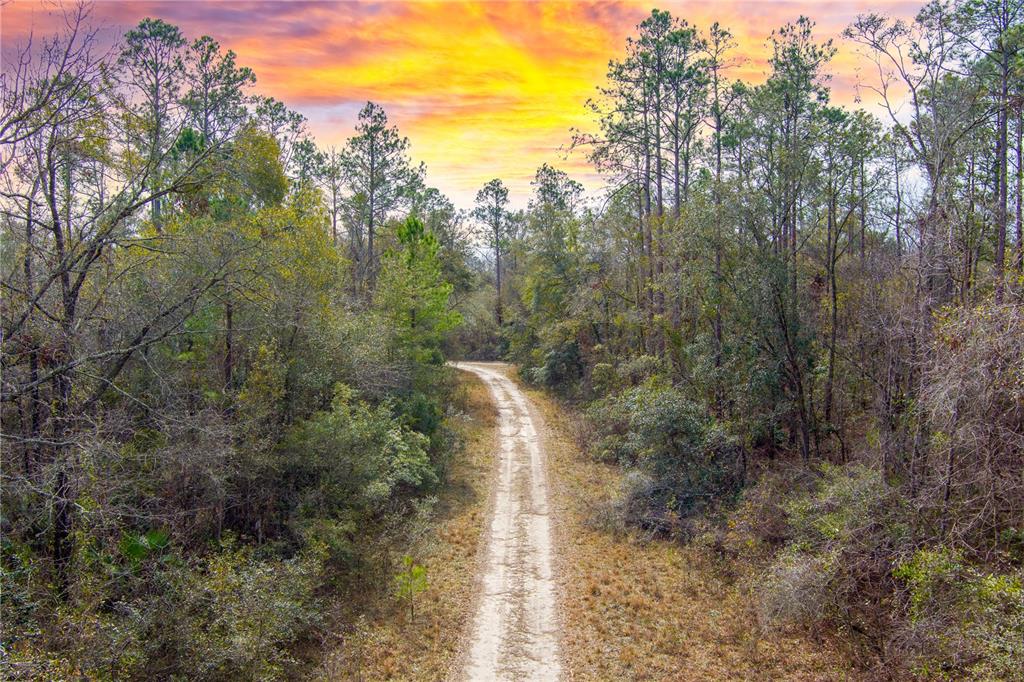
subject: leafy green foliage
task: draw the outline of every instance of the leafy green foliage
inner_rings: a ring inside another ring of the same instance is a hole
[[[170,544],[170,534],[163,530],[154,529],[140,535],[126,533],[119,544],[120,553],[135,567],[152,554],[165,550]]]
[[[906,587],[913,647],[910,652],[915,670],[924,677],[953,677],[943,669],[950,660],[971,661],[964,669],[975,679],[1011,679],[1024,661],[1024,647],[1021,643],[1024,632],[1024,575],[994,574],[984,572],[964,562],[962,553],[945,547],[925,548],[918,550],[894,568],[893,575]]]
[[[730,502],[742,487],[744,462],[742,450],[729,440],[699,405],[687,399],[679,390],[656,378],[594,403],[586,414],[592,435],[592,452],[596,457],[638,469],[647,476],[626,492],[626,521],[662,532],[686,532],[679,522]]]
[[[336,589],[387,589],[393,558],[422,530],[453,442],[445,420],[452,385],[441,346],[460,319],[451,298],[475,285],[459,214],[443,194],[423,187],[423,168],[407,158],[408,144],[376,104],[362,109],[356,134],[342,150],[321,151],[307,133],[304,117],[275,99],[247,93],[256,76],[208,35],[189,42],[176,26],[149,18],[130,31],[111,56],[95,53],[86,7],[65,13],[67,31],[26,56],[25,99],[2,84],[20,131],[8,158],[20,199],[2,212],[4,435],[18,433],[19,448],[3,448],[4,514],[0,553],[4,606],[0,676],[47,679],[291,679],[301,674],[300,645],[319,636]],[[33,154],[44,142],[59,154]]]
[[[816,623],[833,618],[856,628],[876,627],[875,619],[883,618],[882,605],[875,600],[891,588],[892,558],[907,550],[911,540],[911,531],[905,520],[905,502],[898,492],[883,481],[877,471],[859,466],[841,468],[823,465],[820,479],[811,493],[790,498],[783,506],[787,520],[789,542],[768,570],[763,583],[761,613],[765,622]],[[867,582],[873,583],[872,600],[866,600],[860,591]]]
[[[198,567],[169,575],[175,591],[185,603],[173,610],[182,618],[174,629],[184,638],[176,644],[181,647],[182,661],[188,661],[186,669],[207,679],[236,679],[240,676],[262,679],[280,678],[295,668],[296,662],[289,653],[288,646],[310,631],[320,617],[313,597],[322,580],[323,550],[314,543],[304,554],[284,560],[262,558],[248,547],[220,553]]]
[[[406,352],[412,354],[412,361],[422,364],[440,364],[443,360],[440,349],[444,336],[461,322],[461,316],[451,308],[449,299],[454,287],[443,278],[439,253],[440,245],[436,236],[417,218],[410,217],[396,229],[397,246],[385,253],[376,295],[376,303],[396,334],[396,344]]]
[[[415,599],[417,595],[425,591],[428,587],[426,569],[423,565],[416,564],[410,555],[404,555],[402,561],[403,569],[395,575],[395,597],[408,603],[410,623],[415,620]]]
[[[397,423],[388,404],[375,407],[356,399],[351,389],[339,384],[330,410],[318,413],[295,425],[283,438],[277,469],[282,472],[296,498],[298,512],[310,518],[343,517],[347,514],[371,515],[380,511],[393,496],[431,485],[437,481],[427,450],[427,437]]]

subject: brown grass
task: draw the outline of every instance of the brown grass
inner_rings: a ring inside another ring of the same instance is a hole
[[[546,419],[546,444],[558,522],[556,533],[562,601],[562,649],[569,680],[841,680],[858,678],[850,663],[830,641],[814,641],[805,635],[761,634],[744,586],[756,573],[756,567],[744,565],[743,560],[720,559],[699,545],[684,546],[671,541],[643,540],[633,533],[604,531],[592,523],[594,509],[613,496],[622,473],[617,467],[596,463],[582,456],[571,438],[561,408],[543,394],[531,390],[532,400]]]
[[[438,680],[446,678],[460,653],[462,636],[472,606],[478,557],[483,525],[486,519],[497,434],[497,414],[485,385],[475,377],[459,371],[466,413],[453,421],[465,444],[452,463],[446,483],[439,495],[431,531],[413,553],[416,561],[426,566],[429,588],[416,598],[415,622],[409,623],[407,609],[387,593],[367,595],[363,603],[343,605],[344,614],[338,621],[356,624],[340,638],[342,642],[327,657],[317,676],[322,680]]]

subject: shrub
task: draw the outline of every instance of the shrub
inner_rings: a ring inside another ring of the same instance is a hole
[[[830,609],[831,585],[834,578],[835,557],[830,555],[807,554],[789,547],[777,557],[758,581],[758,620],[762,626],[779,627],[816,623],[822,620]]]
[[[162,658],[173,652],[167,663],[185,667],[179,672],[194,678],[211,680],[250,679],[277,679],[287,677],[297,663],[290,654],[290,647],[318,624],[320,611],[313,598],[322,581],[326,548],[316,543],[292,558],[280,558],[249,547],[233,548],[229,539],[226,549],[192,566],[184,566],[167,572],[163,603],[148,605],[164,611],[147,639],[151,673],[158,669]]]
[[[800,495],[806,495],[812,490],[817,480],[815,474],[802,465],[787,465],[778,461],[769,469],[756,473],[756,483],[748,486],[742,491],[739,502],[734,510],[730,512],[728,522],[728,550],[737,555],[757,550],[766,553],[777,551],[790,541],[792,536],[786,513],[785,506],[788,500]]]
[[[411,555],[404,555],[402,559],[402,570],[395,575],[395,597],[406,602],[408,606],[410,623],[415,621],[415,602],[416,596],[427,589],[428,584],[425,566],[415,563]]]
[[[353,514],[370,515],[382,511],[389,499],[404,492],[411,492],[436,482],[436,475],[427,452],[428,438],[406,426],[392,415],[392,409],[386,404],[372,406],[356,399],[353,392],[345,386],[338,386],[331,410],[319,413],[295,426],[286,436],[281,449],[280,468],[290,482],[290,487],[297,500],[297,510],[301,517],[347,519]]]
[[[95,548],[83,549],[77,563],[79,570],[73,599],[55,606],[46,621],[5,623],[18,629],[16,647],[5,649],[0,674],[5,679],[191,679],[214,680],[287,678],[295,674],[297,663],[289,653],[292,645],[313,631],[321,612],[313,597],[323,581],[326,549],[316,542],[292,557],[281,557],[269,548],[236,547],[233,539],[226,536],[223,547],[199,560],[188,562],[169,550],[156,557],[151,546],[166,544],[160,535],[153,534],[145,540],[125,536],[126,556],[119,559],[97,555]],[[117,560],[130,569],[129,575],[117,575]],[[61,651],[59,659],[51,652]]]
[[[590,379],[591,388],[596,395],[606,395],[615,391],[618,387],[618,376],[614,367],[611,363],[598,362],[591,368]]]
[[[544,352],[542,361],[539,366],[528,368],[524,375],[529,381],[564,393],[569,391],[583,375],[584,366],[579,347],[575,339],[555,344]]]
[[[973,308],[946,311],[937,325],[932,354],[924,372],[921,406],[931,439],[920,494],[925,507],[946,542],[968,550],[989,549],[1005,530],[1019,524],[1024,504],[1024,379],[1024,310],[1017,304],[998,305],[986,304]]]
[[[657,356],[649,355],[641,355],[626,360],[617,366],[616,371],[620,380],[630,386],[635,386],[655,377],[666,375],[667,366],[665,361]]]
[[[706,413],[700,406],[686,399],[678,389],[654,380],[592,404],[587,416],[592,432],[591,451],[598,459],[617,462],[639,469],[645,475],[629,477],[622,493],[622,507],[628,523],[659,532],[685,531],[685,519],[706,511],[718,503],[733,499],[742,486],[744,461],[743,452]]]
[[[765,623],[813,625],[825,621],[832,621],[855,632],[882,632],[887,618],[886,599],[893,591],[893,563],[910,545],[910,530],[904,521],[908,516],[905,500],[896,489],[888,485],[877,471],[858,465],[843,467],[822,465],[820,481],[810,494],[799,495],[783,504],[787,519],[789,543],[767,570],[759,589],[761,618]]]
[[[922,548],[897,566],[893,574],[902,583],[908,619],[898,637],[899,655],[906,659],[915,672],[923,676],[948,678],[968,676],[972,679],[1000,680],[1013,678],[1024,670],[1024,574],[991,574],[966,563],[960,551],[941,546]]]

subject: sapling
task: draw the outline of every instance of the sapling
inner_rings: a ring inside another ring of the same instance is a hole
[[[415,596],[426,590],[428,585],[425,567],[415,563],[410,555],[404,555],[403,560],[403,570],[395,576],[396,588],[395,594],[398,599],[405,599],[408,603],[410,615],[410,622],[414,621],[415,612],[414,608]]]

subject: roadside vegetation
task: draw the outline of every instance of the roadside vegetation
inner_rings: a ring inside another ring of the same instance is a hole
[[[410,559],[423,568],[427,588],[415,598],[415,616],[411,618],[407,604],[394,598],[394,583],[353,590],[338,600],[334,620],[343,626],[316,677],[323,680],[446,679],[456,672],[466,626],[472,614],[481,544],[483,540],[498,442],[496,412],[488,389],[480,380],[461,372],[453,402],[456,411],[449,420],[460,444],[447,471],[445,487],[438,493],[431,517],[408,548]],[[396,568],[400,575],[405,567]]]
[[[505,359],[548,409],[559,506],[566,665],[583,678],[1024,680],[1024,5],[1018,0],[932,0],[910,22],[864,14],[845,30],[842,49],[860,51],[870,66],[860,88],[883,105],[873,113],[832,103],[829,67],[840,45],[816,38],[814,21],[802,16],[766,35],[772,51],[763,83],[739,81],[737,43],[730,31],[655,10],[636,27],[587,106],[594,125],[566,136],[606,180],[607,191],[592,197],[562,170],[543,164],[521,209],[501,179],[488,180],[464,212],[426,182],[426,170],[379,104],[362,105],[349,138],[337,149],[317,145],[300,113],[252,89],[257,75],[209,36],[188,36],[160,18],[144,19],[107,50],[84,3],[51,7],[49,27],[5,64],[0,89],[0,390],[2,513],[0,517],[0,677],[7,679],[420,679],[450,673],[468,613],[495,434],[485,389],[445,366],[446,358]],[[579,421],[570,435],[557,408]]]
[[[847,28],[843,49],[858,49],[875,69],[861,86],[882,102],[882,117],[830,103],[830,64],[838,45],[816,40],[813,21],[802,17],[768,35],[772,55],[763,84],[735,81],[735,40],[724,26],[697,27],[657,9],[637,27],[590,104],[598,133],[579,133],[573,142],[608,179],[610,191],[600,207],[586,203],[580,185],[550,165],[538,169],[526,210],[497,210],[503,196],[492,181],[477,198],[502,277],[494,280],[494,322],[501,322],[498,344],[526,381],[547,390],[580,415],[579,445],[593,465],[560,465],[579,506],[577,542],[569,542],[569,655],[590,676],[669,677],[673,665],[711,676],[825,677],[1020,680],[1024,664],[1024,349],[1021,159],[1022,13],[1020,2],[931,2],[909,23],[866,14]],[[827,664],[809,649],[791,658],[788,637],[819,639],[844,655]],[[718,654],[707,653],[708,636],[720,644]]]
[[[536,391],[531,396],[544,415],[548,426],[544,442],[553,483],[552,488],[559,520],[556,536],[560,549],[558,568],[562,593],[562,652],[572,680],[634,679],[639,680],[851,680],[860,678],[853,660],[835,635],[762,627],[754,598],[760,564],[748,555],[729,554],[705,538],[686,544],[625,523],[620,490],[634,473],[615,464],[598,461],[579,449],[582,423],[574,421],[564,405]]]
[[[1,678],[10,679],[291,679],[318,662],[322,640],[348,624],[335,620],[332,605],[347,592],[392,582],[445,492],[461,427],[450,421],[457,389],[441,349],[446,334],[461,322],[453,299],[473,288],[467,244],[450,201],[423,183],[423,169],[407,157],[408,143],[372,102],[362,108],[354,136],[340,149],[320,150],[308,134],[303,117],[271,98],[250,94],[256,75],[210,37],[187,36],[161,19],[146,19],[126,33],[112,53],[100,49],[87,4],[54,10],[58,32],[35,41],[5,73],[0,138],[2,179],[3,485]]]

